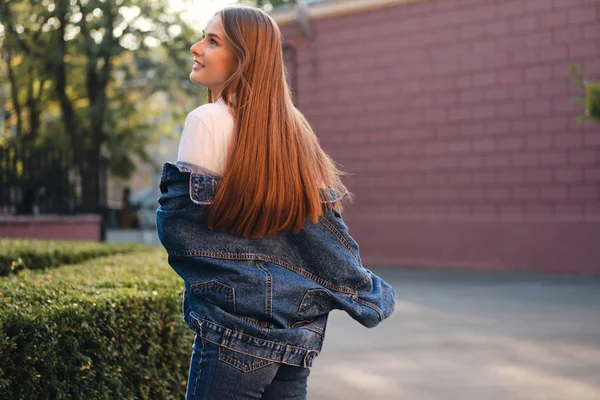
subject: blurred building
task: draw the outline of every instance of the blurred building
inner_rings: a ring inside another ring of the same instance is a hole
[[[365,265],[600,273],[600,123],[578,123],[583,107],[572,102],[582,91],[570,81],[569,63],[577,63],[590,80],[600,80],[600,2],[593,0],[523,0],[501,1],[463,0],[309,1],[308,23],[294,7],[277,8],[272,12],[282,29],[288,52],[288,69],[295,88],[297,104],[316,131],[325,150],[351,174],[344,179],[357,200],[344,213],[352,235],[357,239]]]

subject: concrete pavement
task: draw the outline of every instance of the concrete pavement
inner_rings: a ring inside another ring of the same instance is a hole
[[[395,314],[374,329],[364,328],[340,311],[331,314],[322,354],[315,360],[309,380],[309,400],[395,399],[404,400],[600,400],[600,277],[579,277],[560,275],[490,274],[471,272],[448,272],[382,269],[375,271],[395,287],[398,297]]]

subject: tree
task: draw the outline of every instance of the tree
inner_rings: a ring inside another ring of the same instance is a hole
[[[170,112],[180,119],[185,105],[182,101],[192,88],[186,73],[189,68],[189,48],[196,33],[174,13],[167,8],[168,0],[147,1],[143,0],[25,0],[19,2],[0,0],[0,19],[3,27],[2,46],[3,59],[9,77],[11,113],[16,115],[16,137],[21,138],[27,132],[36,136],[54,133],[62,139],[74,156],[74,162],[82,181],[82,212],[95,212],[98,198],[98,161],[101,153],[108,157],[112,173],[126,177],[133,172],[132,156],[136,155],[148,162],[147,144],[164,132],[150,131],[144,112],[153,93],[164,91],[171,100]],[[43,113],[45,124],[39,123]]]

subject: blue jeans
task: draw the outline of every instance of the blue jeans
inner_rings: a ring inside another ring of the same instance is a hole
[[[203,339],[196,334],[193,346],[187,386],[186,400],[237,400],[256,399],[279,400],[292,399],[299,400],[306,399],[307,391],[307,381],[310,369],[287,365],[265,360],[231,350]]]

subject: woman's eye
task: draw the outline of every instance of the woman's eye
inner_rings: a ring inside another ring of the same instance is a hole
[[[217,43],[213,38],[211,41],[212,44],[217,45]]]

